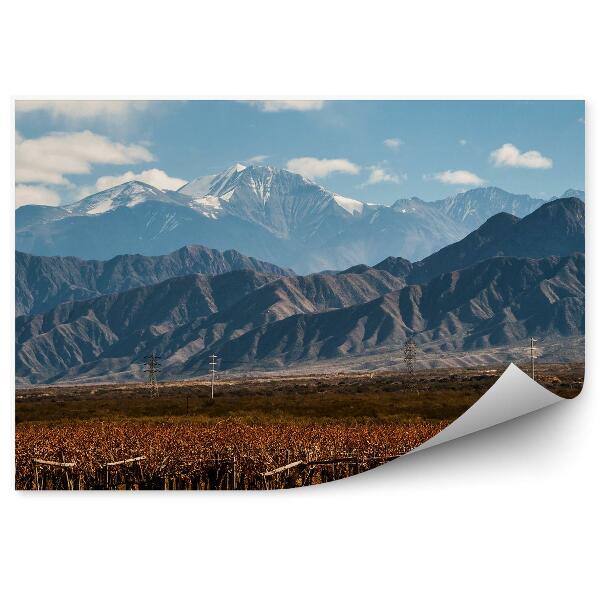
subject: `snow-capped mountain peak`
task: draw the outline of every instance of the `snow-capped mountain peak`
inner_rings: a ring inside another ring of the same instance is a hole
[[[86,197],[76,202],[64,207],[68,213],[81,215],[84,214],[90,215],[101,214],[122,207],[131,208],[149,200],[170,201],[168,196],[165,193],[151,185],[138,181],[130,181],[102,191]]]
[[[70,205],[58,207],[24,206],[16,210],[17,249],[34,254],[76,256],[107,259],[119,254],[137,253],[151,255],[167,253],[186,244],[202,244],[222,250],[233,247],[247,255],[292,267],[299,272],[344,269],[353,264],[375,264],[387,256],[402,256],[410,260],[418,260],[461,238],[495,214],[506,211],[520,217],[534,211],[544,200],[506,192],[497,188],[478,188],[433,203],[411,198],[397,200],[392,206],[364,202],[335,193],[296,173],[268,166],[235,164],[219,174],[194,179],[177,191],[163,191],[141,181],[131,181],[94,194]],[[567,190],[568,195],[575,195],[577,190]]]
[[[244,165],[237,163],[214,177],[210,186],[209,193],[214,196],[219,196],[225,193],[231,189],[239,175],[241,173],[247,168]]]
[[[63,208],[68,215],[98,215],[124,208],[133,208],[150,201],[188,207],[210,219],[218,219],[225,216],[233,216],[256,224],[279,236],[285,237],[301,229],[307,235],[323,224],[324,220],[335,214],[342,218],[360,218],[366,205],[362,202],[331,192],[300,175],[286,170],[260,165],[245,166],[238,162],[217,175],[195,178],[177,191],[163,191],[151,185],[138,181],[131,181],[91,195]]]
[[[179,189],[178,193],[195,198],[200,198],[207,195],[218,196],[225,191],[235,179],[237,175],[247,168],[242,164],[237,163],[222,172],[215,175],[200,176],[190,181]]]
[[[301,229],[308,235],[319,227],[327,217],[336,214],[343,218],[362,216],[364,203],[331,192],[300,175],[283,169],[260,165],[245,166],[238,163],[219,174],[208,178],[196,178],[178,191],[182,194],[193,197],[189,205],[212,219],[227,215],[234,216],[254,223],[284,238]]]

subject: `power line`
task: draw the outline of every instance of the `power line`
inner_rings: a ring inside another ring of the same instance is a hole
[[[450,359],[466,359],[483,354],[487,354],[492,350],[496,350],[501,354],[508,357],[503,361],[499,360],[495,362],[517,361],[516,356],[523,351],[523,347],[519,345],[486,348],[479,351],[467,350],[439,350],[439,345],[453,339],[458,336],[451,336],[436,343],[428,342],[419,347],[415,344],[416,354],[413,360],[415,371],[418,363],[429,363],[433,361],[442,361]],[[218,358],[218,364],[221,370],[226,371],[247,365],[258,365],[261,369],[270,368],[269,364],[265,365],[260,359],[244,360],[245,359],[229,360],[210,354],[209,359]],[[403,351],[404,345],[397,344],[386,348],[384,352],[350,355],[344,358],[351,360],[360,358],[367,359],[378,359],[385,355],[392,355],[399,350]],[[551,348],[564,345],[564,342],[547,343],[545,348]],[[292,366],[298,363],[303,363],[303,360],[291,360],[287,366]],[[326,362],[335,361],[334,357],[326,359]],[[528,345],[525,350],[531,350]],[[537,343],[540,339],[534,339]],[[542,349],[534,348],[534,351]],[[510,358],[511,354],[515,358]]]
[[[537,354],[538,348],[534,345],[537,340],[531,336],[530,341],[530,348],[529,346],[531,365],[531,377],[535,382],[535,359],[538,358]]]
[[[210,360],[209,364],[211,368],[210,370],[211,374],[211,405],[214,401],[214,387],[216,368],[218,355],[212,354],[210,356]]]
[[[147,386],[151,398],[158,397],[159,393],[157,379],[157,374],[160,370],[160,363],[157,361],[161,358],[153,352],[151,355],[143,357],[145,358],[144,366],[145,366],[144,372],[148,373],[148,379]]]

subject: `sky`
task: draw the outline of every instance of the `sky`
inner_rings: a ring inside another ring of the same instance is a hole
[[[429,202],[475,187],[492,186],[545,199],[571,188],[585,189],[585,106],[583,101],[413,101],[300,100],[215,101],[33,100],[16,100],[15,166],[16,204],[66,204],[134,178],[164,189],[176,189],[191,179],[220,172],[235,163],[268,165],[297,172],[344,196],[375,203],[392,204],[396,199],[416,196]]]

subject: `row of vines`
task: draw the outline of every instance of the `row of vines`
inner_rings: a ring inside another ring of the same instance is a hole
[[[229,421],[214,424],[126,422],[91,422],[61,425],[22,424],[16,428],[16,489],[139,489],[198,490],[221,489],[270,489],[296,487],[340,479],[373,468],[409,451],[439,432],[447,423],[380,424],[248,425]]]

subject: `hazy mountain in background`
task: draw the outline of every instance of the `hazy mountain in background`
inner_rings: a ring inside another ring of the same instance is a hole
[[[577,198],[582,201],[585,201],[585,191],[569,188],[562,194],[558,196],[553,196],[550,200],[555,200],[559,198],[564,198],[573,197]]]
[[[375,263],[390,255],[401,255],[414,261],[464,236],[470,229],[433,205],[414,199],[397,201],[393,206],[368,204],[331,192],[295,173],[270,167],[235,165],[217,176],[193,180],[177,192],[163,192],[147,184],[133,181],[90,196],[70,205],[59,207],[23,206],[16,210],[16,248],[20,251],[43,256],[55,255],[107,260],[118,254],[163,255],[187,244],[200,244],[220,250],[234,248],[240,252],[302,272],[345,269],[356,263]]]
[[[435,202],[424,202],[416,198],[398,200],[391,206],[367,203],[336,194],[295,173],[266,166],[236,164],[218,175],[200,177],[191,181],[176,192],[159,190],[148,184],[132,181],[92,195],[70,205],[55,207],[25,205],[16,210],[16,247],[19,251],[42,256],[75,256],[86,259],[107,260],[119,254],[140,254],[151,256],[167,254],[187,244],[200,244],[223,251],[228,248],[305,273],[328,270],[342,270],[361,263],[374,264],[389,256],[401,256],[412,261],[419,260],[461,238],[501,211],[523,218],[545,202],[523,194],[513,194],[494,187],[473,189]],[[583,192],[568,189],[570,195],[583,198]]]
[[[17,315],[45,312],[60,303],[73,300],[82,300],[129,289],[153,284],[171,278],[196,273],[215,275],[235,270],[251,270],[279,275],[290,275],[291,271],[241,254],[234,250],[219,251],[201,246],[186,246],[168,255],[150,257],[139,255],[119,255],[107,261],[88,261],[73,257],[41,257],[17,252],[15,264],[15,306]]]
[[[486,187],[469,190],[432,203],[444,213],[471,230],[477,228],[495,214],[503,212],[519,217],[523,217],[535,210],[545,203],[544,199],[534,198],[525,194],[514,194],[495,187]]]
[[[413,197],[409,199],[400,199],[390,206],[374,205],[365,205],[361,218],[357,218],[331,237],[321,249],[322,257],[334,258],[334,264],[346,266],[348,261],[352,264],[362,263],[371,264],[382,260],[391,254],[413,260],[420,256],[426,256],[453,241],[461,239],[469,230],[440,211],[432,204]],[[396,252],[390,253],[389,248],[395,248]],[[325,263],[321,263],[323,268],[327,268]],[[318,264],[315,259],[312,264]]]

